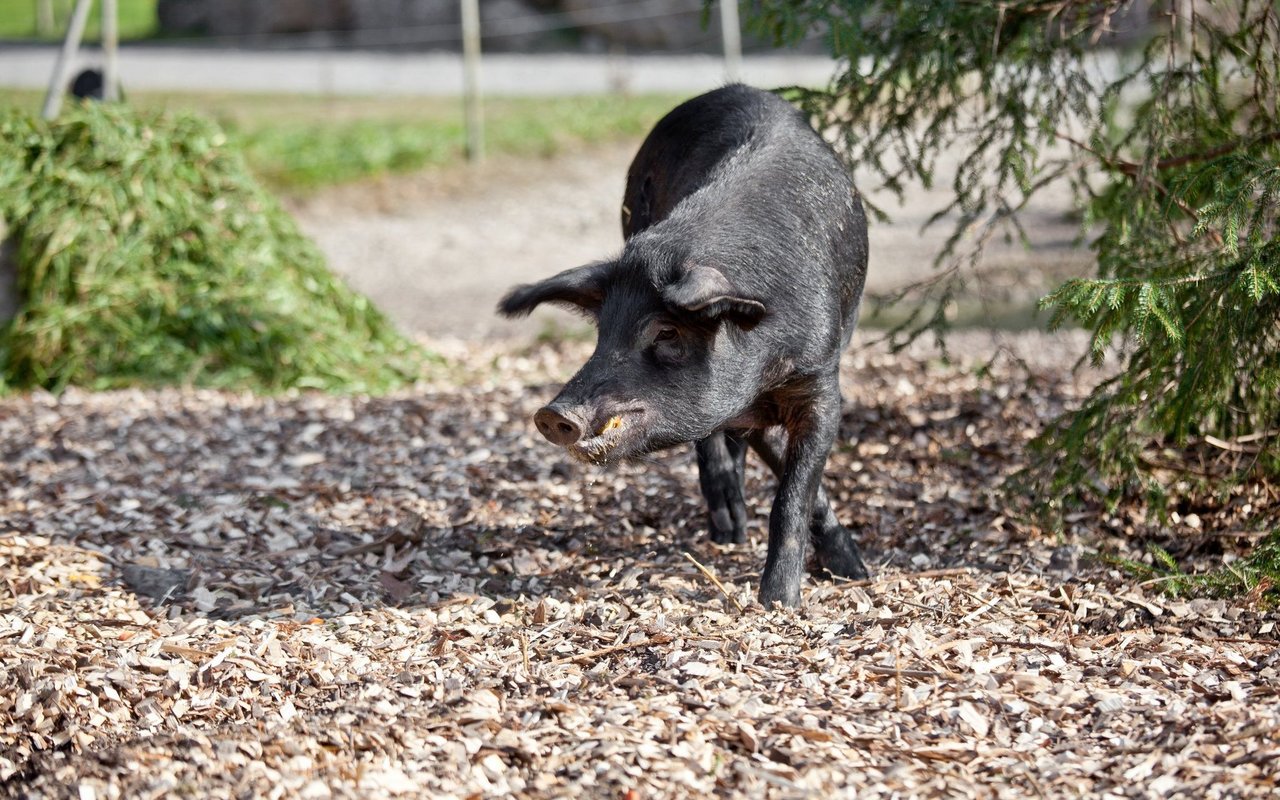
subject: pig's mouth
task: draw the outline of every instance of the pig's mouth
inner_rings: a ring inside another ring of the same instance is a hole
[[[642,422],[644,417],[643,409],[635,408],[621,411],[609,417],[602,423],[596,426],[596,433],[590,436],[584,437],[566,448],[571,457],[582,462],[601,465],[625,458],[635,450],[637,445],[644,437]]]

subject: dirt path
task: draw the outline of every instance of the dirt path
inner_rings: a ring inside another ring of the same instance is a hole
[[[1008,343],[1025,365],[1002,359],[989,381],[920,350],[898,356],[865,349],[845,364],[850,404],[827,476],[838,515],[858,530],[876,578],[856,585],[807,580],[802,611],[767,613],[752,605],[772,481],[750,464],[751,543],[722,549],[706,541],[690,454],[680,451],[605,473],[568,462],[534,439],[525,418],[584,355],[584,344],[524,350],[507,345],[443,345],[453,365],[440,384],[383,400],[309,396],[273,399],[214,392],[128,392],[0,399],[0,795],[15,797],[705,797],[1272,797],[1280,766],[1277,615],[1217,601],[1168,599],[1101,562],[1077,559],[1081,542],[1142,559],[1132,515],[1080,514],[1062,539],[1030,525],[993,487],[1022,463],[1025,438],[1085,388],[1056,365],[1075,344],[1026,334]],[[961,349],[978,353],[993,347],[979,336]],[[722,593],[687,556],[720,577]]]
[[[497,300],[511,284],[542,277],[620,250],[618,212],[631,146],[614,146],[577,157],[521,161],[496,160],[474,170],[460,169],[389,178],[380,182],[330,190],[298,203],[295,211],[305,231],[319,243],[333,268],[410,330],[438,336],[469,338],[536,331],[541,323],[509,324],[492,314]]]

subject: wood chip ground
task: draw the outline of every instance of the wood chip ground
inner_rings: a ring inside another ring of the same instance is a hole
[[[847,412],[827,476],[840,518],[857,529],[876,578],[855,584],[809,579],[801,611],[765,611],[753,603],[773,482],[753,460],[747,485],[754,522],[750,545],[720,548],[707,541],[691,455],[683,450],[607,471],[571,463],[535,435],[528,417],[587,354],[585,346],[434,345],[447,356],[438,380],[391,398],[278,397],[172,390],[21,396],[0,403],[0,796],[93,798],[568,797],[1273,797],[1280,768],[1280,660],[1273,613],[1238,601],[1172,599],[1090,554],[1100,549],[1141,558],[1129,518],[1094,512],[1074,516],[1065,534],[1041,531],[997,485],[1025,463],[1024,446],[1042,421],[1077,399],[1090,381],[1063,368],[1079,343],[1025,336],[983,377],[974,365],[997,351],[980,344],[957,366],[923,353],[864,348],[846,359]],[[1182,518],[1158,528],[1171,538],[1214,536],[1213,520]]]

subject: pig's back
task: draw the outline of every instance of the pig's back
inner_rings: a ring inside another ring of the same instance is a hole
[[[816,316],[812,322],[826,327],[846,345],[853,332],[865,280],[867,249],[865,218],[860,199],[844,166],[798,110],[775,94],[741,85],[730,85],[685,102],[660,120],[641,147],[630,168],[624,200],[623,233],[628,238],[673,216],[666,228],[682,228],[676,237],[690,243],[690,257],[712,260],[732,252],[732,263],[717,263],[741,288],[784,301],[773,305],[782,313]]]
[[[623,206],[623,234],[627,239],[665,218],[680,201],[704,185],[721,162],[749,141],[767,119],[769,100],[786,103],[771,94],[736,84],[694,98],[676,107],[660,120],[646,138],[629,167]]]

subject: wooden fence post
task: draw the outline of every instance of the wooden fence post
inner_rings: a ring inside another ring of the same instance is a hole
[[[738,9],[738,0],[719,0],[726,82],[733,83],[741,80],[742,57],[741,36]]]
[[[76,53],[82,39],[92,0],[77,0],[58,58],[45,100],[42,112],[43,119],[52,120],[57,116]]]
[[[117,0],[101,0],[101,34],[104,57],[104,101],[109,102],[119,101],[118,44],[118,9]]]
[[[461,0],[461,13],[463,48],[464,110],[466,133],[466,156],[469,161],[478,162],[483,161],[483,123],[479,81],[480,59],[480,22],[478,0]]]
[[[43,37],[53,35],[55,28],[53,5],[53,0],[35,0],[36,9],[36,31],[38,36]]]

